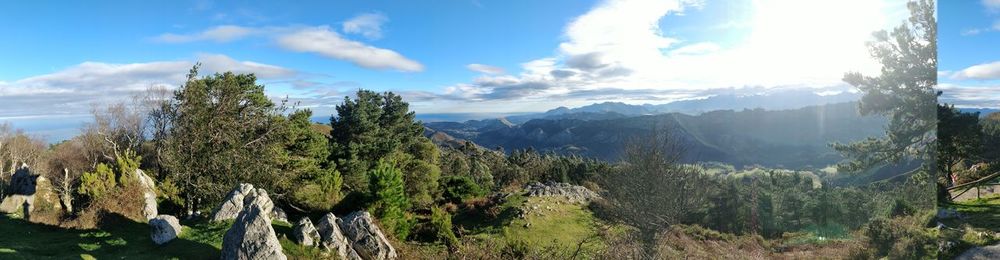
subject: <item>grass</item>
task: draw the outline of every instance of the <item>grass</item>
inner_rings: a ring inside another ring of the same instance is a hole
[[[537,250],[553,249],[566,252],[574,252],[579,245],[582,254],[587,255],[599,251],[605,246],[604,237],[600,236],[600,229],[607,227],[584,205],[571,203],[564,198],[554,197],[527,197],[519,195],[515,195],[508,198],[506,202],[498,206],[500,210],[499,216],[494,219],[483,219],[482,217],[457,215],[454,220],[455,225],[460,227],[467,236],[477,239],[490,240],[504,244],[515,244]],[[525,212],[523,219],[518,216],[521,212]]]
[[[951,241],[955,241],[957,244],[954,249],[947,252],[941,252],[945,256],[956,256],[969,249],[974,247],[991,245],[1000,242],[994,234],[1000,233],[1000,222],[996,221],[1000,218],[1000,194],[996,194],[979,199],[971,200],[950,203],[946,205],[949,208],[953,208],[965,217],[961,219],[953,218],[940,221],[949,228],[941,230],[940,236],[944,240]]]
[[[952,203],[948,206],[967,216],[962,220],[951,219],[944,224],[956,224],[960,222],[968,224],[973,227],[996,232],[1000,231],[1000,222],[996,221],[1000,218],[1000,194],[996,194],[978,199]]]
[[[0,216],[0,234],[5,234],[0,237],[0,259],[109,259],[113,258],[126,259],[219,259],[223,236],[233,222],[211,223],[206,221],[182,222],[184,229],[180,237],[160,246],[154,244],[150,237],[150,229],[147,224],[135,222],[119,217],[112,217],[101,224],[103,228],[88,230],[67,229],[54,226],[32,223],[8,216]],[[323,259],[322,252],[318,249],[299,246],[288,239],[291,229],[291,224],[276,221],[273,225],[285,253],[291,259]]]
[[[516,218],[505,228],[507,236],[521,239],[528,244],[544,247],[574,248],[580,243],[589,238],[583,245],[586,249],[595,250],[604,245],[600,241],[592,238],[597,236],[601,224],[584,205],[571,203],[564,199],[555,197],[532,197],[527,199],[525,206],[527,212],[524,219]],[[530,226],[526,227],[529,222]]]

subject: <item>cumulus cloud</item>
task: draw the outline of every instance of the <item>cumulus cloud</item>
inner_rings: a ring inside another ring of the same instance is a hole
[[[326,26],[306,28],[278,37],[277,42],[283,48],[293,51],[315,53],[326,57],[345,60],[362,67],[376,69],[393,69],[406,72],[415,72],[424,70],[423,65],[407,58],[394,51],[370,46],[358,42],[345,39]]]
[[[108,102],[125,98],[136,92],[155,86],[174,88],[185,82],[187,72],[194,64],[195,60],[180,60],[176,61],[159,61],[121,64],[98,62],[84,62],[53,73],[29,77],[11,82],[0,83],[0,117],[25,116],[55,116],[71,114],[86,114],[91,104]],[[296,71],[278,66],[248,61],[239,61],[221,54],[200,54],[195,58],[203,64],[201,72],[206,74],[225,70],[243,73],[256,73],[261,79],[277,79],[296,75]]]
[[[200,32],[188,34],[183,34],[165,33],[153,38],[154,41],[165,43],[184,43],[200,41],[212,41],[220,43],[228,42],[241,39],[261,32],[259,29],[232,25],[223,25],[221,26],[216,26]]]
[[[981,0],[982,5],[988,9],[988,10],[995,11],[1000,11],[1000,0]]]
[[[972,79],[981,80],[991,80],[1000,79],[1000,61],[995,61],[995,62],[980,64],[971,66],[967,68],[954,72],[950,74],[950,78],[960,80]]]
[[[328,58],[348,61],[359,66],[372,69],[389,69],[407,72],[418,72],[424,69],[424,65],[392,50],[376,47],[357,41],[346,39],[328,26],[324,26],[246,27],[231,25],[225,25],[210,28],[203,31],[187,34],[179,34],[167,33],[151,38],[155,41],[165,43],[187,43],[201,41],[211,41],[220,43],[229,42],[251,37],[263,38],[274,41],[278,47],[290,51],[312,53]],[[344,31],[350,33],[358,33],[369,38],[381,37],[381,25],[386,19],[381,14],[363,14],[344,23]]]
[[[344,22],[341,29],[346,33],[355,34],[360,34],[369,39],[378,39],[382,38],[382,24],[388,21],[388,18],[384,15],[380,13],[365,13],[356,16]]]
[[[516,100],[529,102],[545,100],[586,99],[588,95],[616,100],[645,100],[659,103],[700,95],[711,89],[722,89],[745,86],[816,88],[840,84],[844,72],[857,71],[868,74],[878,73],[879,67],[865,45],[873,31],[894,27],[906,19],[905,3],[886,1],[852,0],[807,3],[793,0],[763,0],[753,2],[755,13],[739,23],[747,25],[733,29],[747,30],[746,36],[732,40],[723,47],[712,39],[690,42],[682,36],[664,33],[674,24],[664,23],[663,18],[674,15],[702,15],[688,12],[703,7],[699,1],[605,0],[584,14],[573,19],[564,27],[563,38],[553,55],[521,63],[520,73],[509,75],[484,75],[471,81],[446,87],[442,98],[465,98],[479,102]],[[838,17],[843,13],[852,13],[855,18],[846,21]]]
[[[502,74],[506,71],[504,69],[499,67],[481,64],[477,64],[473,63],[475,64],[469,64],[465,67],[472,71],[473,71],[486,74]]]
[[[710,53],[715,52],[721,50],[721,47],[717,44],[709,42],[702,42],[683,46],[670,51],[670,55],[693,55]]]
[[[252,73],[261,78],[284,78],[294,76],[297,72],[293,70],[279,66],[260,63],[249,61],[239,61],[225,55],[219,54],[199,54],[196,59],[203,64],[203,69],[207,71],[231,71],[235,73]]]
[[[971,86],[943,83],[938,85],[937,89],[941,90],[942,94],[939,98],[939,102],[954,105],[958,107],[975,108],[1000,108],[1000,85]]]

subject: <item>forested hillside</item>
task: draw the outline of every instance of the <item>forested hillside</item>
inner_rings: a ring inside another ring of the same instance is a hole
[[[677,135],[687,143],[691,152],[684,161],[721,161],[739,166],[757,164],[772,167],[797,168],[810,167],[819,168],[838,163],[842,158],[828,145],[833,142],[845,143],[883,134],[885,119],[878,116],[860,116],[856,102],[850,102],[786,110],[769,111],[760,109],[738,111],[724,110],[695,115],[676,113],[598,120],[562,119],[557,120],[535,119],[518,126],[502,119],[470,121],[464,123],[444,122],[425,123],[428,136],[440,131],[454,138],[469,140],[481,146],[492,148],[501,147],[507,151],[529,148],[566,154],[573,154],[613,161],[620,157],[620,145],[626,137],[647,134],[653,130],[676,129]]]

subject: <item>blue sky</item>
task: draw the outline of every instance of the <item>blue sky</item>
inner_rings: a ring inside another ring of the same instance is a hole
[[[939,86],[943,93],[938,102],[953,104],[959,107],[976,108],[1000,108],[1000,46],[1000,0],[981,0],[977,1],[941,1],[938,14]]]
[[[87,120],[90,105],[121,101],[133,93],[154,86],[177,88],[194,62],[201,62],[203,74],[225,70],[256,74],[274,100],[286,97],[321,116],[333,114],[333,107],[359,88],[399,92],[417,113],[510,113],[542,111],[561,106],[574,107],[598,102],[657,103],[704,97],[717,93],[810,87],[824,93],[849,90],[840,80],[845,71],[878,72],[864,45],[872,31],[898,26],[908,14],[903,1],[883,0],[808,1],[788,0],[720,1],[683,0],[515,1],[458,0],[452,1],[316,1],[278,2],[189,0],[185,1],[100,1],[86,2],[13,1],[0,3],[0,34],[10,36],[0,42],[0,119],[47,132],[41,125],[70,125]]]

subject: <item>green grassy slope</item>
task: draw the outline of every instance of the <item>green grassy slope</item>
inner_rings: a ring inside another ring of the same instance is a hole
[[[957,210],[964,218],[953,218],[940,221],[949,228],[944,229],[940,234],[943,240],[956,242],[957,244],[954,249],[947,252],[942,252],[944,256],[949,256],[954,257],[973,247],[991,245],[1000,243],[1000,222],[996,221],[1000,218],[1000,195],[992,195],[980,199],[956,202],[948,204],[947,207]]]
[[[0,259],[218,259],[220,252],[223,236],[230,226],[232,222],[218,223],[211,223],[203,221],[193,222],[182,222],[184,229],[180,237],[162,246],[155,245],[150,238],[150,229],[148,225],[123,219],[116,219],[103,224],[101,229],[85,230],[68,229],[33,223],[6,216],[0,216],[0,244]],[[316,259],[321,258],[319,250],[314,248],[305,248],[294,244],[287,238],[291,228],[290,224],[276,222],[273,226],[277,232],[285,253],[291,259]]]

